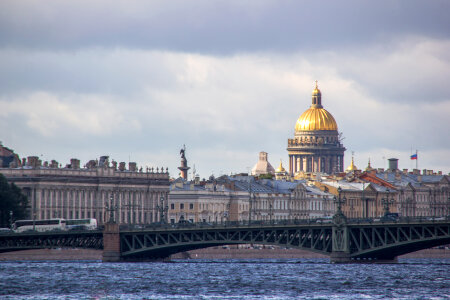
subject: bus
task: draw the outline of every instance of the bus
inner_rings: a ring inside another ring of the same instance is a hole
[[[97,220],[95,219],[67,219],[66,222],[66,230],[96,230],[97,228]]]
[[[14,232],[18,232],[19,233],[27,231],[32,231],[34,230],[40,232],[55,230],[66,230],[66,222],[64,219],[56,218],[55,219],[33,220],[18,220],[13,224],[13,228]]]

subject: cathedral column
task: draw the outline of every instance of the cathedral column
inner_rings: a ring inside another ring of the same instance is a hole
[[[289,155],[289,173],[292,177],[292,157],[293,156]]]

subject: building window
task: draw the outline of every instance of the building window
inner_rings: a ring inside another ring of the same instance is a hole
[[[171,209],[174,210],[175,208],[175,207],[174,203],[171,203]]]
[[[182,203],[180,203],[180,208],[181,210],[184,209],[184,204]]]
[[[189,209],[192,210],[194,209],[194,207],[193,203],[190,203],[189,205]]]

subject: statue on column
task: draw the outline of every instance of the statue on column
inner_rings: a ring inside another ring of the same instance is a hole
[[[180,176],[184,179],[187,180],[187,173],[190,168],[190,167],[187,166],[187,160],[185,156],[185,154],[186,148],[184,144],[183,147],[180,151],[181,159],[181,164],[178,168],[181,172]]]
[[[185,159],[185,152],[186,148],[184,144],[183,147],[180,151],[181,158],[184,159]]]

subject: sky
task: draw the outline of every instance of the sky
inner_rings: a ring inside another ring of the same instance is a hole
[[[4,0],[0,2],[0,141],[22,157],[39,156],[44,161],[57,160],[64,166],[73,158],[80,159],[82,165],[105,154],[119,162],[135,161],[141,167],[168,167],[171,177],[179,177],[180,150],[185,144],[188,163],[202,178],[249,171],[257,163],[259,151],[268,152],[269,161],[276,168],[281,160],[288,166],[287,139],[293,137],[296,120],[311,104],[311,94],[316,79],[322,94],[322,104],[333,115],[344,138],[346,167],[350,164],[353,151],[356,166],[364,170],[370,157],[372,167],[387,168],[387,158],[399,158],[399,168],[415,168],[417,162],[409,160],[411,153],[418,150],[418,168],[450,173],[450,17],[450,2],[446,0],[314,1],[217,1],[55,0],[28,1]]]

